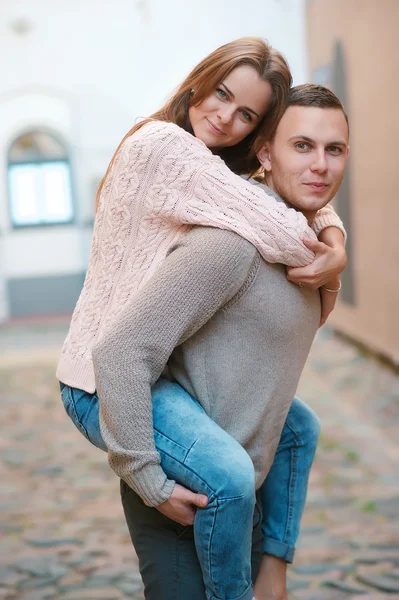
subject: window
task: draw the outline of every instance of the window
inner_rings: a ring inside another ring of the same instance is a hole
[[[15,227],[36,225],[70,223],[73,219],[73,211],[70,164],[65,146],[54,136],[45,132],[36,131],[24,134],[16,139],[11,145],[8,158],[8,171],[10,206],[11,221]]]

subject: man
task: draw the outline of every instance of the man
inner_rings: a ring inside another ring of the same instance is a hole
[[[113,416],[123,402],[128,412],[131,395],[140,407],[174,348],[168,364],[172,378],[197,399],[208,415],[246,449],[255,467],[256,485],[262,495],[263,481],[270,467],[299,378],[320,320],[319,293],[287,283],[283,266],[266,264],[248,242],[231,233],[215,229],[197,228],[176,246],[118,323],[93,352],[98,393],[101,398],[102,426],[111,459],[123,457],[124,468],[129,468],[129,452],[123,448],[124,440],[115,438]],[[306,85],[292,89],[288,107],[279,124],[274,137],[257,155],[265,170],[265,182],[275,196],[302,213],[311,221],[318,210],[333,198],[342,180],[348,154],[348,121],[339,100],[328,90],[319,86]],[[190,528],[184,528],[164,517],[183,523],[185,512],[192,510],[193,497],[177,485],[169,500],[155,509],[146,507],[126,485],[122,483],[122,499],[129,527],[138,555],[148,598],[160,600],[176,598],[204,598],[204,588]],[[295,536],[274,539],[263,525],[264,541],[254,540],[264,553],[255,590],[256,599],[287,598],[281,576],[286,574],[280,550],[295,543]],[[298,492],[298,504],[290,508],[296,512],[285,529],[298,529],[307,489]],[[279,590],[277,596],[265,590],[272,568],[278,569]],[[179,591],[168,589],[168,582],[177,570],[180,575],[178,579]],[[278,532],[278,503],[265,508],[273,514]],[[339,285],[323,290],[334,297]],[[170,439],[165,439],[163,453],[167,456]],[[271,571],[269,556],[274,554]],[[148,412],[137,419],[148,419]]]

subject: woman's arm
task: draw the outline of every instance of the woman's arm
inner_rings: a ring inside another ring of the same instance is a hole
[[[337,293],[327,291],[325,288],[332,290],[339,290],[340,286],[340,275],[347,263],[347,257],[344,246],[345,242],[344,236],[342,231],[335,227],[328,227],[320,232],[318,242],[313,242],[310,244],[316,255],[314,262],[309,266],[301,268],[287,268],[287,278],[294,283],[299,284],[306,285],[314,289],[320,288],[321,306],[321,314],[320,327],[324,324],[331,313],[334,310],[338,295]]]
[[[316,257],[303,240],[316,240],[316,236],[302,213],[290,208],[267,193],[263,187],[254,185],[231,172],[220,157],[213,155],[203,143],[174,124],[161,122],[150,122],[133,136],[133,151],[130,160],[136,171],[145,164],[147,173],[151,176],[151,189],[156,195],[156,204],[148,203],[154,215],[167,218],[179,224],[206,225],[234,231],[252,243],[259,251],[264,259],[272,263],[278,262],[291,266],[303,266],[311,263]],[[327,209],[327,216],[322,213],[316,227],[321,228],[334,222],[340,222],[333,211]],[[139,144],[147,146],[144,154]],[[134,200],[138,203],[138,195],[134,193]]]
[[[156,214],[172,220],[179,224],[202,225],[217,227],[235,232],[249,241],[258,249],[264,259],[272,263],[281,263],[292,266],[301,266],[311,263],[315,254],[304,244],[303,239],[316,239],[316,235],[309,226],[303,214],[285,205],[266,193],[262,187],[254,185],[234,174],[218,156],[213,155],[203,143],[174,124],[152,122],[142,128],[142,139],[152,145],[147,169],[152,175],[152,183],[157,192]]]
[[[340,218],[332,206],[328,204],[317,212],[314,220],[311,226],[320,241],[324,241],[326,244],[330,234],[326,237],[328,238],[320,237],[321,234],[325,235],[325,231],[331,227],[339,229],[342,232],[343,238],[343,245],[345,245],[347,236],[346,231]],[[342,238],[336,232],[332,234],[334,242],[341,244]]]
[[[294,283],[304,285],[316,289],[323,285],[336,289],[334,283],[337,277],[341,274],[345,267],[347,262],[347,257],[345,249],[345,240],[342,231],[334,226],[330,226],[320,232],[318,241],[304,242],[311,248],[315,254],[315,260],[309,265],[305,267],[287,269],[287,278]]]

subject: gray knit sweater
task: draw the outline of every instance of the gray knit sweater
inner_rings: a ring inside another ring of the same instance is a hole
[[[320,307],[318,292],[296,286],[286,280],[284,266],[265,264],[253,246],[237,234],[213,228],[199,228],[193,230],[172,249],[164,262],[94,349],[93,354],[97,390],[101,405],[101,430],[109,451],[109,462],[114,471],[152,507],[168,500],[175,483],[167,478],[160,465],[160,457],[154,446],[151,398],[151,386],[156,382],[170,357],[170,370],[174,378],[200,402],[208,414],[247,449],[255,465],[258,487],[263,480],[271,463],[286,416],[319,321]]]

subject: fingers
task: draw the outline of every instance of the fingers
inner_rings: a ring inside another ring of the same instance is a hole
[[[307,267],[295,267],[287,268],[287,279],[293,283],[299,285],[300,283],[304,286],[308,287],[314,290],[319,288],[320,284],[318,280],[318,274],[313,272],[315,268],[311,265]]]
[[[302,279],[300,278],[305,278],[308,274],[308,268],[306,267],[287,267],[286,271],[287,273],[287,278],[288,280],[296,283]]]
[[[205,495],[201,494],[197,494],[190,491],[187,497],[186,501],[200,508],[203,508],[207,506],[208,502],[208,497]]]
[[[327,245],[322,242],[316,239],[308,239],[306,238],[302,241],[304,241],[304,245],[311,249],[315,254],[319,254],[327,251],[328,247]]]

